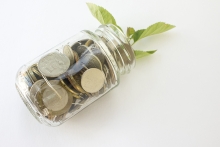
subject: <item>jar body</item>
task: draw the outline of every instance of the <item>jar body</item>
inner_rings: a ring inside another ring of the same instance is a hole
[[[135,62],[133,51],[123,35],[118,28],[112,25],[104,25],[97,29],[95,33],[88,31],[82,31],[76,35],[70,38],[58,45],[21,67],[18,72],[16,78],[16,87],[22,99],[35,118],[42,123],[51,126],[58,126],[76,114],[119,84],[119,75],[130,71],[131,67],[133,67]]]

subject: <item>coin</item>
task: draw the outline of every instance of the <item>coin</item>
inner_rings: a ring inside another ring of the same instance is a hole
[[[30,74],[28,70],[27,69],[26,74],[32,83],[34,83],[34,80],[32,79]]]
[[[92,40],[88,40],[85,44],[86,47],[87,45],[87,47],[91,45],[93,42]]]
[[[87,70],[83,73],[81,81],[82,88],[86,91],[90,93],[94,93],[99,91],[103,86],[105,80],[105,76],[103,72],[103,71],[100,70],[96,68],[91,68]]]
[[[72,50],[72,53],[73,51],[75,61],[77,62],[79,59],[78,53]]]
[[[34,66],[33,64],[31,68],[33,72],[36,76],[37,77],[42,77],[41,73],[40,72],[37,67],[37,64],[34,64]]]
[[[72,93],[72,95],[76,98],[80,98],[79,94],[80,96],[80,93],[73,88],[74,87],[70,85],[72,84],[68,83],[69,82],[68,79],[61,79],[60,81],[64,88],[71,93]]]
[[[43,99],[42,97],[45,106],[49,109],[53,111],[58,111],[64,108],[66,105],[68,101],[68,95],[67,91],[62,88],[61,86],[57,85],[53,85],[53,87],[57,92],[60,96],[61,94],[61,98],[59,98],[59,97],[52,89],[48,87],[43,93]]]
[[[81,77],[77,74],[73,76],[72,75],[68,77],[68,79],[72,86],[77,90],[82,93],[85,93],[89,95],[81,86],[80,81]]]
[[[83,45],[78,46],[75,50],[78,54],[79,56],[79,57],[85,52],[88,50],[87,46]]]
[[[32,70],[32,67],[30,67],[27,71],[29,74],[32,81],[35,82],[37,81],[37,79]]]
[[[86,66],[88,68],[97,68],[101,70],[102,70],[102,65],[99,59],[94,55],[90,53],[91,54],[86,54],[80,58],[79,62],[80,62]]]
[[[51,53],[41,58],[39,62],[38,63],[38,68],[40,72],[44,75],[48,77],[56,77],[62,74],[67,71],[68,67],[69,69],[70,62],[69,58],[68,58],[64,55],[60,53],[54,52],[52,53]]]
[[[30,89],[30,98],[32,101],[33,102],[37,101],[36,100],[36,96],[38,92],[40,92],[42,86],[45,82],[45,80],[43,79],[36,81],[32,86]]]
[[[81,42],[77,42],[75,43],[71,46],[71,47],[74,52],[77,48],[77,47],[81,45]]]
[[[89,39],[85,39],[78,41],[81,45],[85,45],[86,43]]]
[[[50,80],[49,82],[56,91],[61,97],[61,98],[52,90],[50,86],[48,86],[45,82],[41,89],[41,94],[43,103],[48,110],[50,110],[53,115],[60,115],[67,112],[71,106],[72,104],[73,99],[70,93],[65,90],[60,84],[60,81],[56,80]]]
[[[91,48],[92,53],[97,57],[98,57],[98,58],[102,64],[104,64],[105,58],[103,54],[100,49],[94,46],[94,47]]]
[[[65,45],[63,49],[63,53],[68,57],[70,61],[70,65],[72,65],[74,62],[74,54],[70,46],[69,45]]]
[[[93,44],[93,45],[90,46],[87,51],[86,51],[80,56],[83,56],[87,54],[92,54],[98,58],[102,65],[103,63],[104,65],[105,57],[101,51],[97,46]]]

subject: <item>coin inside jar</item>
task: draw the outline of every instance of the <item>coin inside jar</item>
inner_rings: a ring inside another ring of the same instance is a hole
[[[41,87],[40,90],[36,95],[39,109],[41,110],[44,115],[59,115],[66,113],[68,111],[72,104],[73,98],[70,93],[69,93],[60,85],[60,81],[56,80],[51,80],[47,82],[51,83],[49,84],[51,85],[49,86],[46,81]],[[48,114],[43,111],[48,110]],[[52,86],[53,88],[53,90],[52,90],[50,86]],[[56,94],[58,93],[60,96],[60,97]],[[53,91],[56,90],[56,93]]]
[[[30,99],[34,102],[36,100],[36,96],[38,92],[40,92],[42,86],[45,82],[45,80],[43,79],[36,81],[32,86],[30,90]]]
[[[65,72],[66,72],[70,65],[70,61],[69,58],[62,54],[60,53],[54,52],[52,53],[51,53],[41,58],[38,63],[38,68],[40,72],[44,75],[48,77],[56,77],[64,73]]]
[[[89,49],[87,49],[87,46],[83,45],[81,45],[79,46],[74,50],[78,53],[79,57],[80,56]]]
[[[69,45],[65,45],[63,49],[63,53],[68,57],[70,61],[70,65],[72,65],[74,62],[74,54],[70,46]]]
[[[79,61],[88,68],[97,68],[101,70],[102,70],[102,64],[98,58],[99,57],[97,57],[91,53],[90,53],[83,55]]]
[[[45,90],[42,95],[43,102],[45,106],[49,109],[53,111],[58,111],[64,108],[66,105],[68,101],[68,95],[67,91],[62,88],[61,86],[57,85],[53,85],[53,87],[57,92],[60,96],[61,94],[61,98],[50,88],[49,87],[45,89]]]
[[[83,73],[81,81],[82,88],[86,91],[90,93],[94,93],[99,91],[103,86],[105,81],[105,76],[103,72],[103,71],[100,70],[96,68],[91,68],[87,70]]]

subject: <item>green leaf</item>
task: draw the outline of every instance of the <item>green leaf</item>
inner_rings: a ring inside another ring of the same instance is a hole
[[[140,37],[145,30],[146,29],[143,29],[136,31],[133,35],[132,37],[134,41],[134,43],[139,40]]]
[[[146,29],[139,30],[134,33],[132,37],[134,41],[134,43],[141,39],[146,37],[149,36],[165,32],[175,27],[175,26],[168,24],[167,24],[163,22],[158,22],[150,26]]]
[[[114,18],[107,10],[100,6],[96,5],[92,3],[87,3],[87,5],[89,8],[93,16],[102,24],[113,24],[117,26],[116,22]]]
[[[135,30],[133,29],[135,28],[129,27],[127,29],[127,37],[129,37],[134,34]]]
[[[136,60],[137,59],[138,59],[152,54],[156,52],[157,50],[148,51],[134,50]]]

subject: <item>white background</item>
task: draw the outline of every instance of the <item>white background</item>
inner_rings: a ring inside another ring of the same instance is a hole
[[[94,31],[99,26],[99,22],[92,16],[83,0],[39,0],[35,1],[25,0],[1,0],[0,7],[0,50],[1,82],[0,87],[1,91],[0,104],[0,147],[11,147],[15,146],[24,147],[97,147],[101,146],[110,147],[122,146],[131,147],[135,146],[140,147],[220,147],[220,0],[186,0],[182,1],[172,0],[93,0],[92,2],[102,6],[111,12],[121,27],[125,30],[128,25],[138,29],[142,29],[160,20],[177,26],[175,29],[160,35],[156,35],[143,40],[134,45],[134,49],[149,50],[159,49],[154,55],[138,60],[136,66],[130,74],[121,77],[121,84],[115,89],[82,111],[77,115],[59,127],[49,127],[39,124],[24,105],[15,88],[15,76],[19,67],[54,46],[80,31],[86,29]]]

